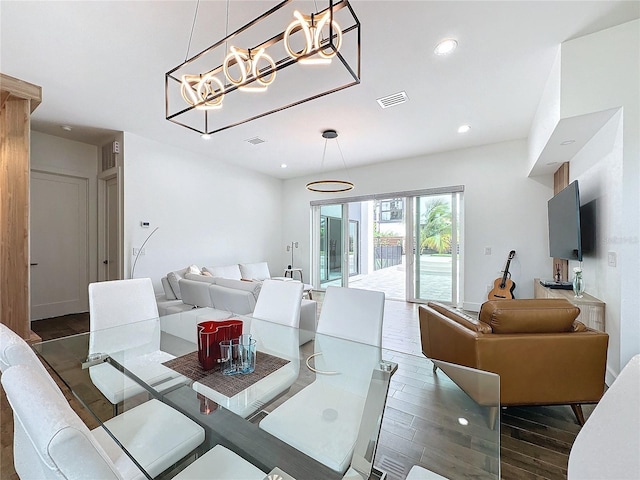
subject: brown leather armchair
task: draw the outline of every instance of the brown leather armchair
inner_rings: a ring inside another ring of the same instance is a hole
[[[580,404],[597,402],[604,393],[608,334],[588,328],[576,319],[581,310],[564,299],[515,299],[484,302],[477,319],[466,315],[448,306],[433,302],[419,308],[420,328],[423,354],[430,358],[495,373],[500,376],[500,402],[502,406],[570,404],[579,424],[585,423]],[[474,392],[460,385],[473,399]]]

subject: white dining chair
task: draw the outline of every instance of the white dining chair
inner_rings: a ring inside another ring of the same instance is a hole
[[[22,479],[105,479],[142,480],[146,477],[102,427],[90,431],[41,371],[30,365],[18,365],[9,367],[2,375],[2,383],[14,415],[14,463],[17,474]],[[204,429],[179,412],[154,399],[136,407],[106,422],[105,425],[148,473],[155,477],[190,453],[205,440]]]
[[[160,350],[160,322],[146,321],[158,318],[158,312],[152,283],[149,278],[90,283],[89,288],[90,331],[89,340],[89,354],[95,356],[104,354],[117,355],[126,360],[126,368],[148,384],[153,384],[155,389],[162,390],[182,381],[172,371],[161,364],[176,357]],[[114,407],[116,414],[118,404],[131,397],[144,392],[144,388],[107,363],[102,363],[89,368],[90,378],[94,384]]]
[[[265,280],[253,315],[246,318],[244,333],[249,333],[256,342],[258,352],[264,353],[288,360],[287,364],[256,382],[238,394],[230,398],[223,395],[212,388],[197,381],[192,384],[192,388],[222,406],[242,417],[248,418],[278,396],[286,392],[297,379],[300,367],[299,355],[300,333],[298,326],[303,285],[299,282],[289,282],[274,280]]]
[[[373,370],[379,367],[381,359],[381,336],[384,308],[384,293],[338,287],[329,287],[326,292],[318,325],[318,333],[314,345],[313,369],[316,373],[316,380],[276,408],[260,422],[259,427],[334,470],[343,473],[348,469],[354,451]]]
[[[300,311],[304,285],[300,282],[288,281],[282,281],[266,279],[264,280],[252,315],[253,317],[298,328],[300,320]]]

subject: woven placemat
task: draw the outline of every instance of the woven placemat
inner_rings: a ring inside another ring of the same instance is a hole
[[[289,360],[258,351],[256,357],[255,371],[249,374],[223,375],[219,369],[216,369],[207,371],[203,370],[198,360],[198,352],[193,352],[176,358],[163,363],[163,365],[189,378],[217,391],[227,397],[231,397],[244,390],[268,375],[289,363]]]

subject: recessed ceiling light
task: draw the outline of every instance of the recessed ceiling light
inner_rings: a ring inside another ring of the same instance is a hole
[[[209,140],[211,137],[211,135],[207,134],[203,134],[202,133],[201,138],[205,140]]]
[[[279,166],[283,169],[287,168],[287,164],[284,163]]]
[[[68,125],[61,125],[60,128],[65,131],[68,132],[72,131],[72,127]]]
[[[453,52],[457,47],[458,43],[455,39],[451,38],[447,38],[440,41],[436,46],[434,50],[434,54],[441,56],[447,55]]]
[[[458,129],[458,133],[466,133],[470,131],[471,127],[470,125],[466,124],[465,125],[461,125]]]
[[[560,145],[567,146],[565,145],[570,145],[576,142],[574,141],[576,140],[571,139],[573,140],[567,140],[560,143]]]

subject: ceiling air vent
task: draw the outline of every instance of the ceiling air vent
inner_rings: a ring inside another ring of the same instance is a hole
[[[247,140],[246,141],[251,144],[253,145],[257,145],[266,142],[267,141],[258,137],[254,137]]]
[[[397,93],[393,94],[377,99],[378,104],[384,109],[404,103],[408,101],[408,97],[405,91],[402,91]]]

